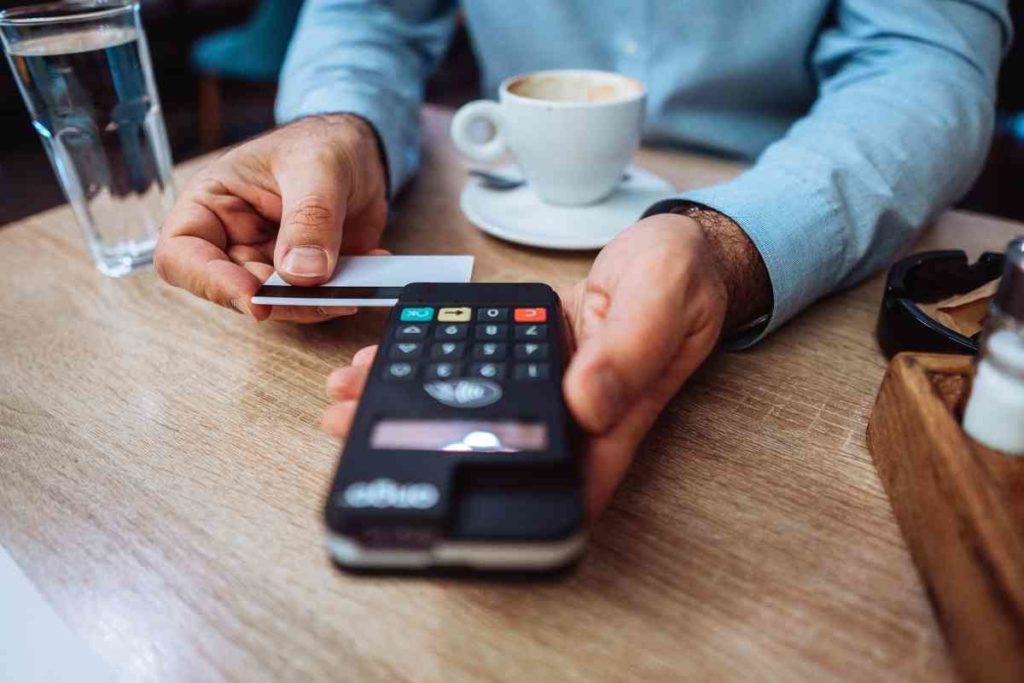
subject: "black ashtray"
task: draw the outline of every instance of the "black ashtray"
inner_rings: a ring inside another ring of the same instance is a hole
[[[1004,254],[987,252],[971,265],[966,254],[959,250],[943,250],[917,253],[897,261],[889,270],[886,287],[879,314],[876,333],[879,345],[887,358],[903,351],[964,354],[978,354],[978,336],[967,337],[941,324],[922,311],[918,304],[934,303],[950,297],[969,292],[997,278],[1002,274]]]

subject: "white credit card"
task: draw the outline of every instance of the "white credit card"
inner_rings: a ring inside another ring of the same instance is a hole
[[[471,281],[474,258],[467,255],[435,256],[402,256],[381,255],[341,257],[332,279],[321,285],[313,287],[301,287],[289,285],[276,272],[267,279],[252,299],[255,304],[294,306],[392,306],[396,303],[402,288],[409,283],[462,283]]]

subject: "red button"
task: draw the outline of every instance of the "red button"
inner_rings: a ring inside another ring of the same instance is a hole
[[[524,323],[536,323],[545,322],[547,318],[546,312],[546,308],[539,307],[537,308],[516,308],[514,312],[514,318],[515,322]]]

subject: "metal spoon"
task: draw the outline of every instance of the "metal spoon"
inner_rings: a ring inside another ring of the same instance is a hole
[[[484,188],[493,190],[502,191],[513,190],[522,186],[526,183],[525,179],[521,179],[511,178],[506,176],[477,169],[470,169],[469,175],[480,179],[480,183]],[[630,180],[630,174],[624,173],[621,180],[624,182]]]
[[[515,189],[524,185],[526,181],[523,179],[517,179],[481,170],[474,169],[469,171],[469,175],[480,179],[482,186],[487,189],[503,191]]]

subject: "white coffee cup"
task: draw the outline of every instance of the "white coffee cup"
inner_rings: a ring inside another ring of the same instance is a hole
[[[536,72],[511,78],[503,82],[499,91],[499,102],[480,100],[464,105],[455,115],[450,131],[454,144],[465,156],[480,162],[494,162],[508,150],[521,169],[526,179],[544,202],[562,205],[583,205],[597,202],[607,196],[617,186],[639,143],[646,93],[642,82],[616,73],[584,70],[555,70]],[[489,123],[492,133],[485,141],[474,141],[472,132],[479,122]]]

